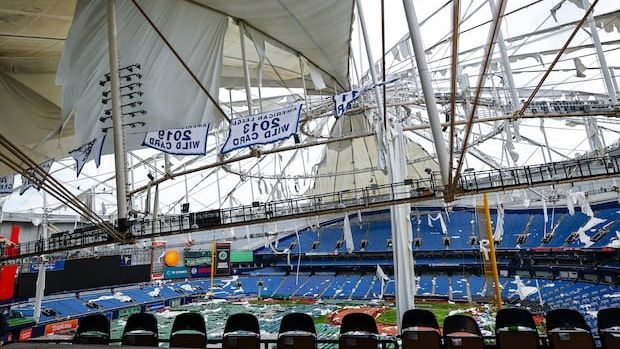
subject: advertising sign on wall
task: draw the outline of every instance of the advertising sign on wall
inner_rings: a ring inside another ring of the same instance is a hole
[[[215,243],[215,253],[214,257],[215,269],[215,276],[226,276],[230,275],[231,267],[231,252],[230,250],[231,244],[226,242]]]
[[[164,270],[164,279],[176,279],[185,278],[189,277],[189,275],[187,267],[183,266],[180,266],[176,267],[165,267]]]
[[[185,266],[189,267],[209,265],[211,264],[211,251],[191,251],[187,250],[189,251],[184,251],[184,255],[183,257]]]
[[[78,319],[70,319],[72,320],[67,320],[46,325],[44,331],[44,335],[47,336],[53,334],[66,334],[78,327]]]
[[[53,261],[48,261],[46,264],[46,268],[45,266],[46,271],[63,270],[64,270],[65,262],[64,260],[57,260]],[[29,266],[29,271],[30,273],[34,273],[38,272],[39,268],[39,264],[37,263],[31,263]]]
[[[121,255],[120,258],[120,265],[123,266],[131,266],[132,264],[132,255]]]
[[[124,308],[119,310],[119,317],[122,318],[128,317],[133,314],[136,313],[140,313],[141,311],[140,306],[132,306],[134,307]]]
[[[165,308],[165,303],[163,302],[156,302],[158,303],[153,303],[146,306],[145,312],[152,312],[162,310]]]
[[[26,341],[31,339],[32,337],[32,328],[25,328],[27,329],[22,329],[19,334],[19,341]]]
[[[211,267],[209,266],[199,266],[195,267],[190,267],[189,270],[190,276],[193,278],[198,278],[210,276],[211,272]]]

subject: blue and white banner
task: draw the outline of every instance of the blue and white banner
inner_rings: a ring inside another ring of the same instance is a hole
[[[38,190],[40,190],[40,186],[32,182],[26,177],[22,176],[22,185],[20,191],[20,196],[27,190],[32,187],[34,187]],[[55,159],[52,158],[38,165],[40,166],[46,174],[48,173]],[[33,177],[39,179],[44,179],[39,174],[39,172],[35,172],[32,168],[25,170]]]
[[[76,164],[76,172],[77,172],[76,176],[79,176],[80,172],[87,161],[93,149],[96,139],[95,139],[83,145],[76,149],[68,152],[74,160],[75,158]]]
[[[53,261],[48,261],[45,265],[45,269],[48,271],[64,270],[65,265],[65,261],[63,260],[55,260]],[[40,264],[38,263],[31,263],[29,266],[29,272],[31,273],[35,273],[39,271]]]
[[[332,96],[335,104],[334,114],[337,120],[346,113],[352,106],[352,102],[356,100],[361,95],[372,88],[388,84],[395,82],[398,78],[393,78],[393,79],[375,84],[366,85],[354,90],[336,95]]]
[[[231,120],[228,137],[221,151],[223,154],[234,150],[252,146],[254,145],[269,144],[286,139],[298,132],[299,122],[302,104],[295,105],[280,109],[238,118]]]
[[[3,194],[11,194],[13,189],[14,179],[14,175],[6,175],[8,176],[4,176],[0,177],[0,195]]]
[[[192,127],[171,129],[147,132],[143,141],[143,145],[163,152],[175,155],[206,155],[207,140],[210,124]]]

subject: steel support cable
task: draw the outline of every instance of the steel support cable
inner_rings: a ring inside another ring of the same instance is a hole
[[[122,241],[122,236],[108,225],[108,224],[90,210],[84,210],[80,207],[81,201],[75,197],[72,198],[63,193],[51,184],[51,181],[46,181],[46,179],[54,177],[48,176],[38,177],[32,173],[33,168],[24,168],[16,161],[4,153],[0,152],[0,161],[18,173],[24,178],[29,180],[40,188],[42,188],[56,199],[62,202],[64,201],[67,206],[75,211],[95,225],[100,227],[105,230],[108,234],[118,241]]]
[[[525,101],[520,110],[518,110],[515,114],[517,118],[521,117],[546,80],[564,52],[568,47],[575,36],[580,29],[587,18],[592,12],[595,6],[600,0],[595,0],[578,23],[569,37],[554,59],[541,79],[526,101]]]
[[[500,17],[506,17],[536,4],[543,2],[543,0],[537,0],[522,6],[516,9],[506,13]],[[466,29],[465,29],[459,33],[463,34],[483,26],[492,22],[492,20],[488,20]],[[447,33],[444,38],[427,48],[425,51],[433,50],[438,46],[443,44],[449,41]],[[479,7],[474,10],[466,20],[476,13],[487,1],[483,1]]]
[[[489,64],[490,58],[492,57],[497,36],[500,30],[500,26],[506,3],[506,0],[500,0],[499,6],[497,6],[493,24],[489,33],[488,41],[488,45],[478,81],[473,103],[463,137],[463,145],[453,180],[453,182],[449,184],[451,191],[456,188],[462,166],[464,162],[464,158],[467,152],[467,146],[478,104],[482,91],[482,87],[486,79],[486,74]]]
[[[137,2],[136,0],[131,0],[134,5],[153,29],[162,40],[183,67],[190,75],[191,77],[214,105],[220,114],[230,123],[230,119],[221,107],[218,102],[211,94],[208,90],[183,59],[159,29],[157,26]]]
[[[61,194],[69,200],[74,200],[78,202],[78,205],[82,211],[89,214],[93,214],[96,219],[105,224],[105,221],[95,214],[75,196],[62,184],[47,172],[42,169],[38,164],[25,153],[3,135],[0,133],[0,145],[4,146],[10,153],[14,155],[28,166],[30,172],[26,173],[36,172],[30,176],[36,178],[37,174],[42,178],[32,182],[36,183],[37,182],[44,183],[47,178],[49,181],[55,188]],[[4,154],[5,160],[12,160],[17,167],[21,166]]]
[[[0,144],[29,167],[21,174],[25,177],[35,179],[33,183],[45,184],[47,179],[49,179],[49,188],[54,190],[69,203],[70,202],[78,208],[77,212],[83,214],[86,218],[90,216],[97,222],[115,239],[122,241],[122,235],[114,229],[110,228],[105,221],[84,204],[57,180],[52,176],[41,168],[37,163],[8,139],[4,135],[0,134]],[[11,162],[14,167],[24,170],[21,166],[7,155],[3,154],[3,162],[7,163]],[[38,179],[37,175],[42,177]]]

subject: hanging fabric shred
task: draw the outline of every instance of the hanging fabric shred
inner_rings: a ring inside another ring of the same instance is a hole
[[[409,43],[407,39],[402,41],[401,41],[398,46],[402,59],[407,58],[411,56],[411,51],[409,47]]]
[[[343,225],[343,231],[345,243],[347,251],[349,254],[353,252],[355,248],[352,233],[349,217],[348,213],[345,213],[345,215]]]
[[[383,298],[383,294],[385,287],[385,282],[390,280],[390,279],[384,272],[380,265],[377,264],[376,267],[376,275],[377,279],[379,279],[381,283],[381,292],[379,298],[381,299]]]
[[[256,30],[250,26],[244,26],[245,31],[248,36],[252,41],[255,47],[257,54],[259,58],[259,71],[261,70],[264,63],[265,55],[265,36],[260,32]]]
[[[515,148],[512,139],[513,135],[510,123],[506,123],[505,128],[506,136],[505,147],[514,163],[518,162],[519,157],[519,153],[515,151]]]
[[[394,46],[391,50],[391,54],[393,55],[394,60],[399,61],[403,60],[402,59],[399,51],[399,47],[398,46]]]
[[[150,212],[151,194],[151,189],[152,183],[150,180],[149,183],[147,185],[146,191],[147,193],[145,198],[144,207],[144,212],[145,214],[149,214]]]
[[[586,77],[585,72],[587,69],[587,67],[582,63],[581,59],[577,58],[574,58],[573,61],[575,66],[576,72],[576,77],[582,78]]]
[[[522,193],[523,203],[524,207],[528,208],[530,205],[530,200],[527,194],[527,192],[526,190],[522,190],[521,193]]]
[[[573,216],[575,211],[574,208],[574,203],[573,196],[571,192],[568,192],[566,195],[566,203],[569,215]]]
[[[497,195],[498,200],[497,201],[497,220],[494,233],[494,241],[499,242],[501,242],[503,238],[504,232],[504,208],[503,204],[499,201],[499,195]]]
[[[588,199],[584,192],[569,192],[566,199],[567,201],[567,207],[570,215],[574,215],[575,210],[574,209],[575,205],[578,204],[580,205],[581,211],[583,213],[590,217],[594,217],[594,213],[591,207]]]
[[[268,246],[274,254],[279,255],[287,254],[287,267],[288,265],[291,269],[293,266],[291,263],[290,257],[291,251],[287,248],[283,249],[285,250],[279,251],[277,250],[277,246],[273,246],[272,244],[268,242],[266,247]]]
[[[362,217],[361,210],[358,210],[357,214],[358,218],[358,223],[361,229],[362,225]]]
[[[311,77],[311,81],[312,80],[316,90],[321,90],[327,87],[326,86],[326,85],[319,70],[313,65],[312,64],[308,64]]]

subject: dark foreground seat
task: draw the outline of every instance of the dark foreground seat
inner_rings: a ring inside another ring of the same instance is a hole
[[[546,318],[547,332],[550,344],[553,349],[595,349],[594,341],[590,331],[591,330],[580,313],[574,310],[568,309],[556,309],[548,312]]]
[[[187,313],[183,313],[176,316],[171,330],[170,341],[170,347],[189,348],[205,348],[207,338],[205,321],[202,315],[198,313],[189,312]]]
[[[603,349],[607,349],[620,348],[620,308],[608,308],[599,310],[598,315],[597,313],[598,330]]]
[[[445,348],[450,349],[484,349],[484,342],[478,325],[472,317],[466,315],[459,314],[446,317],[444,321],[444,336]]]
[[[230,316],[227,320],[224,330],[222,348],[225,349],[258,349],[260,345],[260,331],[258,319],[254,315],[247,313],[238,313]]]
[[[303,313],[289,313],[282,318],[279,331],[277,346],[278,349],[316,349],[316,331],[314,321],[310,315]]]
[[[110,321],[104,314],[91,314],[80,319],[76,334],[73,339],[73,344],[96,344],[105,345],[109,344],[110,336]]]
[[[535,323],[531,314],[527,309],[513,308],[507,308],[497,311],[496,324],[495,329],[498,349],[537,349],[539,346],[539,338]]]
[[[436,317],[431,311],[423,309],[410,309],[404,313],[401,325],[401,334],[403,349],[414,349],[418,348],[437,349],[441,349],[441,337],[438,323]]]
[[[363,313],[349,313],[343,317],[340,330],[339,343],[339,349],[377,349],[378,341],[378,330],[375,320],[371,315]]]
[[[130,315],[123,331],[122,340],[122,346],[145,346],[158,347],[158,330],[156,317],[152,314],[148,313],[138,313]]]

